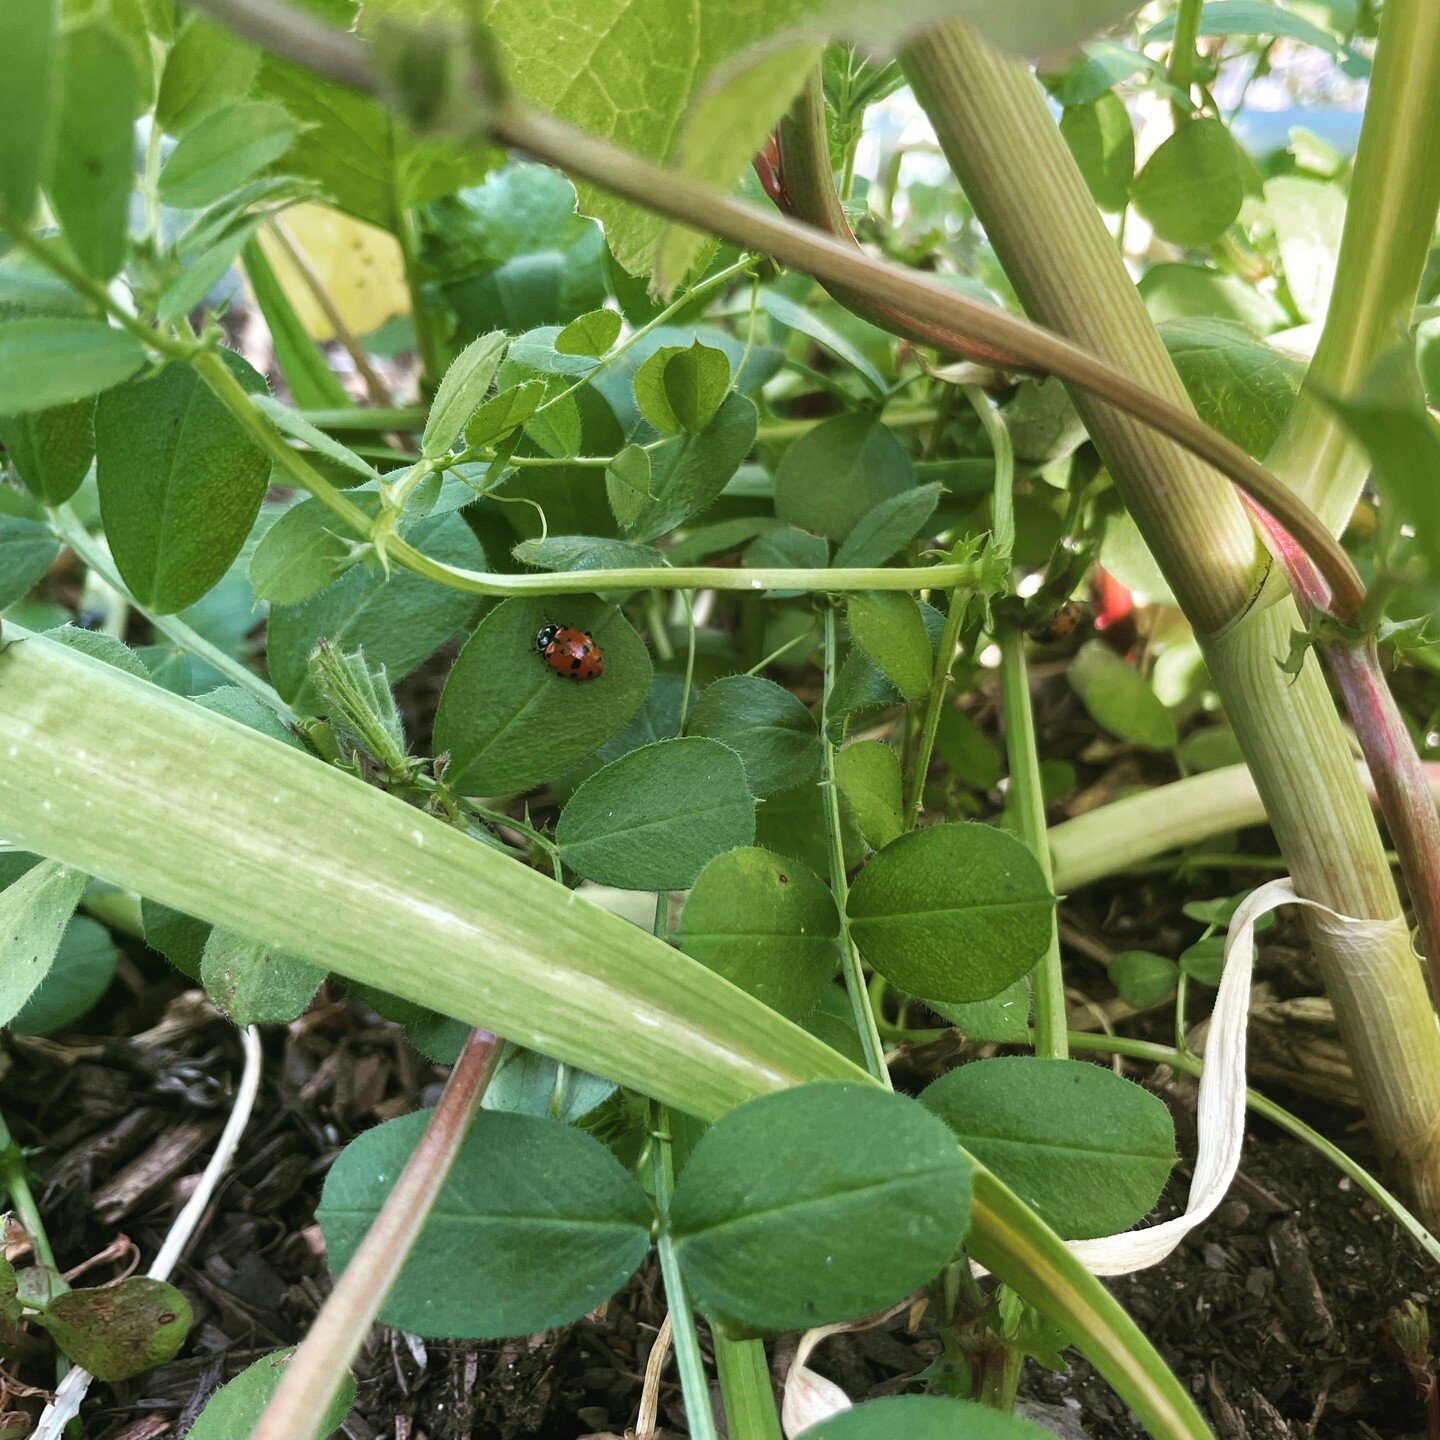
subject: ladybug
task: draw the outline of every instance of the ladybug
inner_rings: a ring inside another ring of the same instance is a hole
[[[534,641],[534,648],[558,675],[577,682],[594,680],[604,672],[604,662],[601,650],[588,632],[583,632],[573,627],[547,624],[537,632]]]
[[[1031,630],[1032,637],[1042,643],[1052,644],[1068,638],[1077,632],[1086,618],[1084,607],[1076,601],[1068,600],[1049,616]]]

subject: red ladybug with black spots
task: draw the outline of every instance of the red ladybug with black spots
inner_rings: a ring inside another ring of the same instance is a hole
[[[534,648],[557,675],[578,682],[591,681],[603,674],[604,664],[602,652],[590,634],[574,627],[546,624],[537,632],[534,641]]]

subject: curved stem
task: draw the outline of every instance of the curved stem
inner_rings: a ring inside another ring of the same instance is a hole
[[[58,1270],[57,1261],[27,1176],[24,1153],[14,1140],[2,1115],[0,1115],[0,1182],[21,1224],[30,1238],[37,1260],[51,1270]]]
[[[1258,462],[1174,401],[1163,397],[1086,350],[1049,331],[970,298],[936,280],[871,257],[849,243],[775,215],[621,149],[513,97],[496,95],[492,76],[474,77],[478,90],[490,89],[493,108],[477,115],[477,130],[657,213],[813,275],[864,291],[872,299],[914,315],[930,316],[968,338],[1000,349],[1144,421],[1229,477],[1276,515],[1331,581],[1343,619],[1356,611],[1365,591],[1351,561],[1322,522]],[[361,40],[273,0],[195,0],[198,7],[246,37],[317,72],[387,102],[390,97]],[[1217,624],[1234,616],[1233,605]]]

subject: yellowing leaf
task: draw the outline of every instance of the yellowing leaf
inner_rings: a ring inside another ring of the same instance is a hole
[[[408,314],[410,306],[399,245],[389,233],[318,204],[302,204],[287,210],[283,222],[294,243],[304,253],[350,331],[358,336],[370,333],[394,317]],[[258,239],[280,285],[309,335],[318,342],[333,339],[336,332],[299,270],[275,236],[262,227]]]

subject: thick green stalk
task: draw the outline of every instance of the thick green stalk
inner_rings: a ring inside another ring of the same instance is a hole
[[[1308,372],[1308,381],[1332,393],[1350,393],[1379,353],[1397,342],[1409,322],[1440,208],[1440,7],[1431,0],[1387,0],[1354,168],[1332,295],[1320,340]],[[1362,448],[1309,388],[1302,391],[1284,436],[1270,457],[1271,468],[1337,531],[1342,528],[1360,494],[1369,465]]]
[[[1288,598],[1255,604],[1262,575],[1249,522],[1219,477],[1107,405],[1078,394],[1075,401],[1130,510],[1202,641],[1211,670],[1300,892],[1342,914],[1389,922],[1401,915],[1398,895],[1335,709],[1313,657],[1294,680],[1278,668],[1299,618]],[[1031,314],[1101,354],[1168,397],[1184,402],[1182,386],[1032,76],[1022,65],[1000,58],[963,27],[945,27],[913,45],[904,58],[907,73],[1022,302]],[[1440,1217],[1440,1032],[1402,926],[1392,925],[1361,951],[1312,919],[1307,922],[1379,1148],[1394,1165],[1425,1219]],[[1016,155],[1026,156],[1023,178],[1014,165]]]
[[[783,1440],[763,1340],[730,1340],[719,1330],[712,1330],[716,1367],[721,1389],[730,1440]]]
[[[847,920],[848,886],[844,859],[838,785],[835,780],[835,748],[829,731],[829,705],[835,677],[836,645],[836,620],[833,606],[826,606],[824,630],[824,674],[820,722],[822,746],[821,788],[825,809],[831,889],[839,917],[842,972],[867,1068],[873,1078],[888,1087],[892,1086],[860,957]]]

